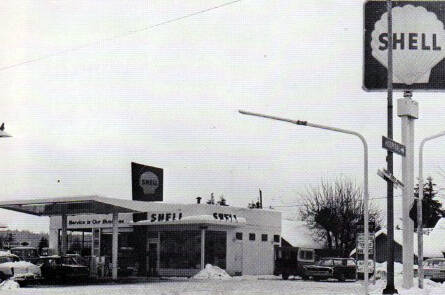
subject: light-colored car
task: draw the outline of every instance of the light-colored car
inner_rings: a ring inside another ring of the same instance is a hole
[[[445,281],[445,258],[431,258],[424,261],[424,276],[426,279],[430,279],[436,281]]]
[[[34,282],[41,279],[41,272],[40,267],[29,262],[24,261],[20,261],[20,258],[16,255],[5,252],[0,252],[0,282],[4,281],[2,280],[12,279],[22,285],[32,282]]]

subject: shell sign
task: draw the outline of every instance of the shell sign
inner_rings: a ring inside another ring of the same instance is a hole
[[[445,1],[393,1],[392,17],[393,21],[393,80],[395,89],[440,90],[445,89],[445,31],[444,27],[445,19]],[[388,25],[387,20],[386,1],[368,1],[365,5],[365,51],[364,84],[365,90],[385,90],[387,85],[388,50],[389,46],[387,29]]]

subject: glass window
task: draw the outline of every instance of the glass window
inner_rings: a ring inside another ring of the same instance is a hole
[[[249,233],[249,240],[251,241],[255,241],[256,235],[255,237],[255,233]]]
[[[321,266],[331,266],[333,265],[333,261],[329,259],[324,259],[326,260],[320,260],[318,264]]]
[[[227,240],[227,235],[225,231],[206,231],[205,238],[205,264],[211,264],[219,267],[226,270],[226,256],[227,248],[226,250]]]
[[[243,238],[243,233],[241,232],[237,232],[236,235],[236,239],[238,240],[242,240]]]
[[[340,266],[346,264],[342,262],[347,262],[342,260],[336,259],[334,261],[334,265],[336,266]]]
[[[262,234],[261,238],[263,242],[264,241],[267,241],[268,239],[268,238],[267,234]]]
[[[165,231],[160,233],[160,268],[187,269],[200,269],[201,236],[200,231]]]
[[[274,242],[279,243],[280,241],[280,235],[274,235]]]

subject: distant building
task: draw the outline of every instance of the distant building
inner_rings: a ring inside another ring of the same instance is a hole
[[[437,223],[434,228],[424,231],[423,245],[424,253],[424,259],[429,258],[445,257],[445,218],[441,218]],[[376,262],[381,263],[387,261],[387,233],[386,229],[382,229],[376,233]],[[394,261],[397,262],[402,263],[403,235],[403,230],[397,229],[394,232],[394,239],[395,243],[394,248]],[[417,265],[417,255],[418,251],[417,242],[418,240],[417,233],[413,233],[414,249],[414,261]],[[351,251],[350,256],[355,256],[355,249]]]
[[[33,247],[37,248],[42,237],[49,238],[48,234],[44,233],[36,233],[28,231],[10,230],[0,231],[0,241],[2,242],[0,246],[4,248],[10,248],[20,246],[24,243],[28,244],[27,246]]]

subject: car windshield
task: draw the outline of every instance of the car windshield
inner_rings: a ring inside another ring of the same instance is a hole
[[[72,257],[63,257],[62,260],[62,264],[72,265],[76,265],[78,264],[76,260]]]
[[[15,262],[19,261],[19,259],[17,257],[13,256],[1,256],[0,259],[0,263]]]

